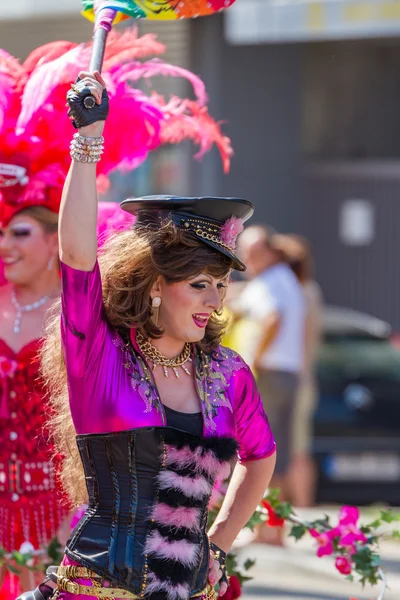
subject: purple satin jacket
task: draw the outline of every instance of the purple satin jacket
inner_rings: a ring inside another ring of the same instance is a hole
[[[150,369],[137,347],[134,330],[130,331],[131,343],[137,353],[130,352],[118,332],[107,323],[104,315],[101,278],[97,262],[92,272],[83,272],[62,264],[62,305],[61,332],[67,369],[71,414],[78,434],[115,432],[142,427],[166,426],[166,416]],[[220,346],[216,351],[207,355],[195,348],[193,356],[196,388],[199,396],[203,418],[204,437],[227,436],[234,437],[239,445],[239,458],[241,462],[265,458],[275,452],[275,443],[251,370],[235,352]]]

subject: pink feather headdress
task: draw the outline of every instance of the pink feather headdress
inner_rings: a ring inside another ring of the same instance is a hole
[[[221,241],[227,246],[233,250],[237,249],[236,248],[236,242],[239,235],[244,230],[244,224],[242,219],[233,216],[226,221],[221,228],[220,235]]]
[[[0,49],[0,223],[6,224],[18,212],[29,205],[42,205],[57,213],[59,208],[62,186],[70,164],[69,145],[73,133],[65,105],[66,92],[81,70],[85,70],[90,61],[91,43],[78,45],[63,41],[48,44],[34,50],[23,64]],[[105,56],[103,74],[110,98],[110,114],[105,127],[105,152],[98,166],[99,180],[103,182],[110,172],[116,169],[133,170],[146,159],[149,153],[163,144],[176,144],[188,138],[199,146],[198,158],[216,144],[220,152],[225,173],[229,170],[232,151],[230,140],[222,134],[220,127],[209,115],[206,106],[207,98],[203,82],[192,73],[182,68],[170,65],[157,57],[142,61],[149,56],[161,56],[166,48],[151,34],[138,37],[136,29],[130,29],[121,34],[114,31],[110,33]],[[186,78],[192,84],[195,100],[173,97],[167,101],[153,89],[148,95],[134,86],[142,79],[148,80],[159,75]]]

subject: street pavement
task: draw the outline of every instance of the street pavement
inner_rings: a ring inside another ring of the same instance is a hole
[[[318,558],[315,553],[315,543],[309,536],[299,542],[289,539],[285,548],[249,543],[249,534],[243,531],[236,546],[240,559],[244,561],[248,558],[256,559],[256,564],[249,573],[254,579],[245,585],[242,600],[260,600],[265,597],[271,600],[348,600],[353,597],[362,600],[378,599],[381,588],[363,588],[358,584],[348,582],[345,577],[336,571],[333,558],[328,557]],[[400,600],[400,542],[386,541],[381,544],[380,548],[383,566],[387,578],[388,588],[384,596],[385,600]],[[316,511],[320,517],[325,511],[319,507]],[[309,510],[305,518],[312,518]]]

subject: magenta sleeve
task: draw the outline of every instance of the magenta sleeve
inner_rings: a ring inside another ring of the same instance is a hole
[[[81,271],[61,263],[62,291],[61,334],[64,354],[69,380],[79,378],[88,377],[90,372],[90,363],[95,359],[103,344],[107,329],[107,325],[103,317],[102,287],[99,267],[97,261],[92,272]]]
[[[234,406],[237,434],[237,440],[239,444],[239,459],[241,463],[253,460],[258,460],[272,455],[275,451],[275,442],[262,402],[254,377],[248,365],[237,372],[235,376],[235,399]]]

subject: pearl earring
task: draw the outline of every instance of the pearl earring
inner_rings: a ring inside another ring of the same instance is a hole
[[[156,327],[158,326],[159,312],[160,307],[161,303],[161,298],[156,296],[152,300],[152,318],[153,322]]]

